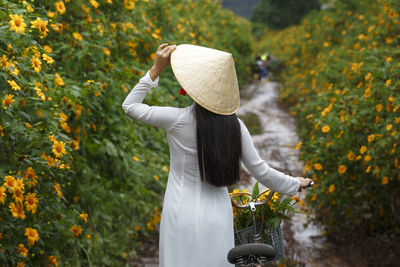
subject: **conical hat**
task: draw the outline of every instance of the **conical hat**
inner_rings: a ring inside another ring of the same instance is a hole
[[[171,55],[171,67],[179,83],[194,101],[206,109],[212,112],[223,115],[229,115],[236,112],[240,104],[239,93],[239,89],[234,62],[232,54],[222,51],[205,47],[187,44],[183,44],[177,46]]]

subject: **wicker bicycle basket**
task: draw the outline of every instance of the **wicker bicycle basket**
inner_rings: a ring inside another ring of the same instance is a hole
[[[277,228],[266,228],[264,225],[261,230],[262,239],[262,243],[271,245],[274,248],[276,255],[273,261],[278,260],[284,257],[284,247],[282,235],[281,222]],[[252,238],[253,232],[253,225],[248,227],[237,231],[235,231],[235,246],[241,245],[253,242]],[[259,230],[261,227],[261,222],[258,226]]]

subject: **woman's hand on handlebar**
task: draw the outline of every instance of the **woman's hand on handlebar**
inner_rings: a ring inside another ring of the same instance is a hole
[[[300,181],[300,186],[298,191],[301,192],[302,192],[302,189],[309,187],[311,182],[312,182],[312,179],[308,178],[299,177],[295,177]]]
[[[162,43],[158,48],[156,52],[154,63],[150,71],[150,76],[153,81],[157,78],[160,74],[170,63],[170,56],[172,52],[176,49],[176,45],[169,45],[166,43]]]

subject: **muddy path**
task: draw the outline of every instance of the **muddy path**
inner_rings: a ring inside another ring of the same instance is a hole
[[[304,168],[303,162],[299,161],[299,151],[295,149],[300,140],[296,132],[296,124],[294,118],[290,116],[289,112],[279,103],[279,83],[264,80],[247,86],[241,91],[241,104],[239,109],[237,115],[242,118],[252,134],[253,141],[261,157],[273,168],[293,176],[301,176]],[[312,217],[312,214],[306,214],[303,206],[297,205],[296,209],[304,211],[303,213],[292,216],[290,221],[284,221],[283,228],[286,257],[291,266],[345,266],[333,255],[328,255],[324,249],[325,245],[323,234],[323,229],[319,226],[312,225],[309,221],[308,216]],[[239,186],[242,190],[246,188],[250,189],[256,181],[246,170],[242,174]],[[303,190],[300,196],[303,201],[308,190]]]

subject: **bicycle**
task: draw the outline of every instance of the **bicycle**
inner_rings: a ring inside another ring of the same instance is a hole
[[[250,242],[246,242],[240,234],[236,226],[236,220],[235,223],[235,233],[239,241],[240,245],[236,246],[229,251],[227,255],[228,261],[236,266],[251,267],[255,267],[277,259],[277,254],[281,257],[283,257],[283,251],[282,239],[280,231],[276,235],[271,237],[272,244],[263,243],[265,240],[265,230],[263,235],[264,214],[260,224],[257,223],[256,211],[256,207],[265,205],[273,196],[275,192],[270,192],[267,198],[261,201],[258,201],[261,196],[268,191],[264,191],[253,198],[251,194],[247,193],[237,193],[231,194],[232,205],[238,209],[244,209],[248,208],[251,210],[252,218],[252,223],[253,233],[247,235],[251,238],[248,238]],[[240,204],[233,200],[235,197],[240,195],[246,195],[249,199],[248,203]],[[274,243],[279,246],[282,251],[282,253],[276,253],[276,249],[272,246]],[[309,187],[313,186],[315,182],[310,182]],[[280,242],[276,239],[280,238]]]

